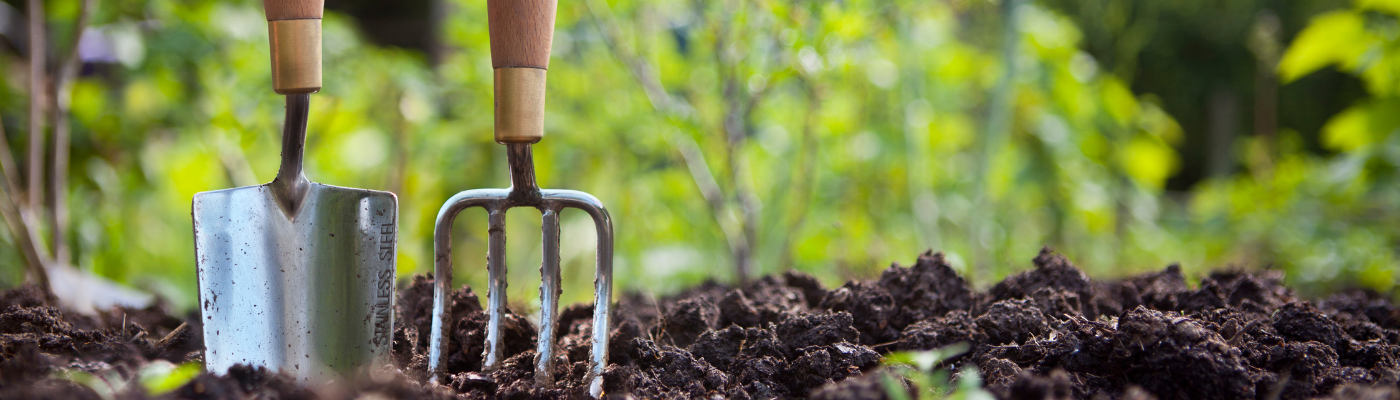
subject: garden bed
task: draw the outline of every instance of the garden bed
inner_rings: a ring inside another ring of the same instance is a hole
[[[1226,399],[1399,398],[1400,308],[1378,294],[1351,290],[1311,302],[1298,299],[1274,271],[1214,273],[1191,288],[1177,266],[1119,281],[1092,281],[1063,257],[1042,250],[1033,269],[1008,278],[984,292],[972,291],[939,254],[922,254],[912,267],[892,266],[877,280],[849,282],[839,288],[826,288],[800,272],[766,277],[739,288],[707,283],[659,300],[632,293],[617,298],[605,384],[607,395],[646,398],[884,398],[889,382],[902,382],[883,373],[882,358],[894,352],[928,350],[966,343],[969,349],[938,364],[955,373],[975,366],[988,391],[1001,398]],[[400,369],[380,371],[338,387],[301,389],[284,377],[247,367],[233,368],[227,376],[201,374],[158,396],[168,398],[360,398],[373,393],[392,398],[574,398],[583,395],[592,308],[576,304],[561,312],[559,387],[551,390],[532,389],[535,327],[527,318],[512,314],[505,319],[505,363],[493,374],[480,374],[486,317],[477,295],[467,287],[454,292],[444,384],[424,385],[432,280],[420,275],[400,291],[393,356]],[[0,398],[101,398],[90,378],[84,385],[68,380],[78,371],[118,387],[157,359],[178,364],[199,359],[202,342],[197,316],[174,318],[154,307],[146,310],[114,310],[93,318],[49,308],[34,288],[19,288],[0,295]],[[117,392],[122,399],[150,397],[141,384],[129,384]]]

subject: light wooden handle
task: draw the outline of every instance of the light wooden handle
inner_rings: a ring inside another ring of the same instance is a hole
[[[519,67],[547,69],[552,40],[557,4],[557,0],[487,0],[488,21],[493,68],[504,68]]]
[[[495,140],[500,143],[536,143],[544,137],[543,126],[546,72],[550,54],[557,4],[557,0],[487,0],[491,53],[494,72],[495,110]]]
[[[265,13],[268,21],[290,20],[297,19],[322,19],[324,4],[324,0],[264,0]]]
[[[265,13],[268,21],[274,91],[280,94],[302,94],[315,93],[322,87],[321,20],[323,13],[324,0],[264,0]]]

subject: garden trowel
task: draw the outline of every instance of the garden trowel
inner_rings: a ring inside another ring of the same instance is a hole
[[[302,169],[309,96],[321,88],[321,21],[323,0],[265,0],[272,56],[272,75],[275,92],[286,96],[286,119],[283,130],[281,165],[276,178],[269,184],[199,193],[194,196],[192,209],[200,302],[205,342],[205,365],[210,372],[223,373],[233,364],[248,364],[286,372],[306,383],[345,379],[360,370],[387,364],[392,335],[397,226],[397,198],[393,193],[310,183]]]

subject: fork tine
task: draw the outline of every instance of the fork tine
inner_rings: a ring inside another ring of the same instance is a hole
[[[524,195],[516,192],[522,187],[507,189],[480,189],[461,192],[448,201],[439,211],[434,236],[436,281],[434,288],[433,319],[429,355],[430,382],[439,382],[448,341],[444,329],[449,322],[445,315],[451,287],[451,232],[453,220],[460,211],[470,207],[484,207],[488,213],[488,318],[486,352],[482,372],[496,371],[503,361],[504,343],[501,333],[502,320],[506,311],[505,212],[510,207],[533,207],[542,211],[542,228],[544,253],[541,266],[541,327],[538,339],[535,382],[537,387],[555,388],[553,372],[557,353],[558,303],[561,292],[559,214],[563,208],[574,208],[587,212],[592,218],[597,232],[597,250],[592,345],[589,369],[586,379],[591,397],[600,397],[602,393],[602,375],[607,365],[612,292],[613,228],[608,212],[598,199],[587,193],[570,190],[542,190],[526,184]]]
[[[448,337],[445,330],[453,321],[448,321],[448,304],[450,300],[452,288],[452,228],[457,215],[467,208],[482,207],[490,214],[499,208],[502,201],[510,191],[501,189],[477,189],[459,192],[442,205],[436,218],[434,229],[434,272],[435,282],[433,286],[434,296],[432,306],[432,316],[429,346],[429,358],[428,369],[430,382],[437,382],[443,372],[443,362],[448,345]]]
[[[493,372],[498,368],[502,360],[500,358],[504,353],[504,342],[501,337],[501,319],[504,315],[506,310],[507,267],[505,261],[506,257],[505,242],[505,209],[494,209],[489,211],[488,218],[488,272],[489,276],[488,297],[488,318],[486,352],[482,368],[483,372]]]
[[[544,251],[541,268],[541,279],[540,294],[542,315],[538,339],[535,377],[536,387],[554,388],[554,361],[557,347],[556,338],[558,319],[557,312],[559,297],[562,291],[560,282],[559,211],[552,207],[543,208],[542,219],[542,246]]]
[[[544,199],[562,207],[579,209],[589,214],[595,225],[597,239],[595,281],[594,312],[592,330],[592,351],[589,371],[585,379],[589,386],[589,391],[594,399],[602,395],[602,375],[607,367],[611,309],[614,242],[613,227],[610,217],[604,205],[595,197],[587,193],[573,190],[543,190]]]
[[[598,200],[590,195],[588,197],[597,205],[592,209],[585,209],[594,219],[597,238],[594,311],[592,341],[592,358],[587,379],[590,395],[595,398],[601,397],[603,374],[608,362],[612,288],[614,238],[612,225],[609,214]]]

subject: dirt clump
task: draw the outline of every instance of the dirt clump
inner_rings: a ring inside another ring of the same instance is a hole
[[[990,344],[1010,344],[1025,343],[1032,339],[1049,331],[1049,326],[1045,317],[1040,308],[1036,307],[1037,303],[1033,299],[1002,300],[992,304],[984,314],[974,320],[976,326],[982,330],[987,336]]]
[[[1219,333],[1205,328],[1202,324],[1175,313],[1152,310],[1140,306],[1123,314],[1118,321],[1118,331],[1112,342],[1115,349],[1110,360],[1121,368],[1123,378],[1160,397],[1169,398],[1202,398],[1214,396],[1224,396],[1228,398],[1249,398],[1255,395],[1255,389],[1247,362],[1238,349],[1226,343]]]
[[[952,311],[969,310],[978,299],[963,278],[950,265],[943,254],[930,251],[920,255],[913,266],[905,268],[895,264],[884,271],[878,281],[878,285],[885,289],[899,306],[892,320],[894,325],[903,328],[917,322],[944,315]]]

